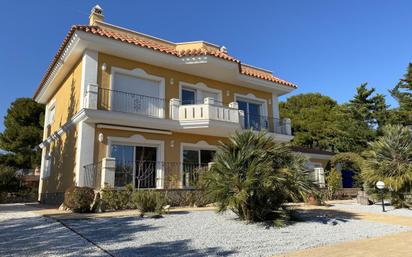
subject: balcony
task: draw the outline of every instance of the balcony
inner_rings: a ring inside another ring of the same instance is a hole
[[[138,124],[139,127],[151,129],[153,128],[172,131],[183,132],[187,132],[195,134],[225,137],[231,135],[234,131],[242,129],[265,130],[286,141],[290,140],[291,134],[291,128],[290,119],[285,119],[281,120],[276,118],[245,113],[239,109],[237,102],[231,102],[226,106],[212,98],[208,97],[199,102],[191,104],[182,104],[180,100],[175,98],[168,100],[161,98],[150,96],[102,88],[93,85],[89,85],[85,99],[85,104],[91,117],[90,121],[100,123],[134,127]]]
[[[125,92],[114,90],[99,88],[98,91],[99,106],[97,107],[100,109],[113,111],[125,113],[130,113],[142,115],[150,117],[159,118],[165,118],[164,112],[165,108],[165,99],[149,96],[132,93]]]
[[[257,115],[249,113],[245,113],[247,114],[242,114],[241,123],[242,129],[251,129],[256,131],[265,130],[270,133],[285,135],[291,135],[290,120],[288,119],[281,119],[265,116]]]

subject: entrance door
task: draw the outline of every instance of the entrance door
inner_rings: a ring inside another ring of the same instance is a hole
[[[156,188],[156,173],[158,165],[156,161],[157,149],[156,147],[151,147],[135,146],[135,157],[136,161],[135,174],[135,189],[144,188]]]
[[[343,170],[341,171],[342,177],[342,184],[343,188],[352,188],[353,186],[353,171],[349,170]]]

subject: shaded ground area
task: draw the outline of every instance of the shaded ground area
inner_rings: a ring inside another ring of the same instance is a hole
[[[109,256],[90,243],[59,223],[51,219],[30,212],[37,209],[21,204],[5,204],[0,206],[0,256]]]

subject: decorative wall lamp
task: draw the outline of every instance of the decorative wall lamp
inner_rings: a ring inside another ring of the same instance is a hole
[[[104,138],[104,137],[103,133],[99,133],[98,138],[98,140],[101,144],[103,142]]]

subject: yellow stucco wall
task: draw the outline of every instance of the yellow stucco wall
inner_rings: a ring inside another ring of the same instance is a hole
[[[110,80],[111,68],[114,67],[130,70],[137,69],[135,68],[143,69],[146,73],[165,78],[165,84],[166,114],[168,114],[168,101],[172,98],[179,98],[179,83],[184,82],[194,84],[201,82],[207,85],[209,88],[221,90],[223,103],[226,105],[234,101],[234,93],[245,95],[250,93],[255,95],[257,98],[261,98],[267,101],[268,116],[273,118],[272,94],[267,92],[252,89],[244,87],[221,82],[175,71],[171,69],[168,69],[130,60],[109,55],[101,53],[99,53],[98,60],[99,63],[98,67],[102,67],[102,64],[105,63],[107,68],[104,72],[99,68],[98,75],[98,82],[99,86],[106,89],[110,89]],[[104,99],[103,106],[108,106],[107,99]],[[173,78],[173,84],[170,83]],[[230,95],[226,95],[228,91]]]
[[[55,116],[54,121],[51,125],[49,129],[48,133],[53,133],[66,123],[75,114],[79,111],[80,105],[80,92],[81,88],[82,66],[82,59],[80,59],[72,69],[66,76],[61,84],[50,98],[48,101],[48,103],[55,101]],[[47,134],[44,136],[47,138]]]
[[[74,172],[76,151],[77,133],[77,126],[73,124],[67,132],[62,134],[60,138],[52,141],[45,151],[52,156],[51,163],[50,175],[42,180],[40,184],[41,187],[39,191],[43,194],[63,193],[65,190],[74,185]],[[44,139],[45,139],[59,129],[79,111],[80,107],[80,86],[82,74],[82,63],[80,59],[65,78],[49,100],[48,103],[55,101],[55,118],[51,125],[45,128]]]

